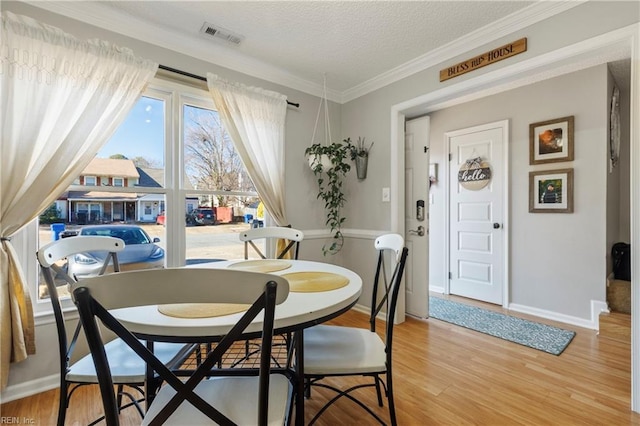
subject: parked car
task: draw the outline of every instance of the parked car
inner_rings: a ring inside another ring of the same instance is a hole
[[[196,225],[215,225],[216,221],[216,217],[213,209],[209,208],[199,208],[195,209],[187,214],[187,224]]]
[[[120,238],[125,242],[125,248],[117,254],[121,271],[143,269],[164,268],[165,250],[154,243],[161,241],[157,237],[152,239],[140,226],[132,225],[93,225],[81,228],[78,235],[83,236],[93,235],[102,236],[108,236]],[[105,252],[87,252],[69,257],[67,266],[69,275],[74,276],[79,279],[97,275],[106,254]]]

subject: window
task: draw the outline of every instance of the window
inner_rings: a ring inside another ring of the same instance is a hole
[[[250,206],[258,201],[255,189],[229,136],[223,127],[218,114],[210,101],[184,96],[182,100],[182,133],[185,182],[185,203],[187,210],[185,234],[186,248],[186,263],[197,263],[213,259],[223,259],[242,258],[244,254],[244,246],[238,239],[239,226],[247,228],[250,224],[244,221],[245,212],[256,210]],[[230,229],[229,224],[238,224]]]
[[[90,165],[90,173],[76,180],[50,210],[58,213],[58,217],[65,220],[65,230],[56,235],[49,224],[36,221],[15,239],[25,270],[27,281],[33,283],[32,296],[36,301],[35,313],[51,311],[43,281],[40,287],[39,272],[33,254],[37,249],[53,240],[85,232],[91,227],[101,226],[104,232],[120,232],[120,227],[133,226],[147,237],[149,243],[159,247],[152,252],[154,265],[176,266],[220,259],[242,258],[244,254],[243,244],[239,241],[238,232],[251,226],[248,216],[256,217],[257,194],[228,135],[224,130],[207,91],[157,78],[139,100],[126,119]],[[99,191],[87,190],[86,186],[100,186]],[[66,306],[71,307],[71,301],[65,300]]]

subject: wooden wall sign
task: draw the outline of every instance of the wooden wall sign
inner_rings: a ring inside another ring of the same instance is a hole
[[[466,160],[461,166],[458,173],[458,181],[462,187],[468,190],[476,191],[481,189],[488,185],[492,177],[492,173],[490,165],[487,161],[483,161],[481,157],[476,157]]]
[[[527,50],[527,38],[523,38],[487,52],[470,59],[441,70],[440,73],[440,82],[450,79],[485,66],[524,52]]]

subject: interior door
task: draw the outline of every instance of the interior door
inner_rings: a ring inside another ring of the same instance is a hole
[[[507,122],[500,122],[446,133],[450,155],[449,180],[449,293],[502,305],[504,298],[505,263],[504,208],[505,183],[503,162],[505,157],[503,144],[507,134]]]
[[[428,269],[429,265],[428,242],[428,200],[429,180],[428,176],[429,166],[429,139],[430,121],[429,116],[406,121],[405,134],[405,242],[409,250],[405,274],[406,308],[406,313],[419,317],[426,318],[428,314]]]

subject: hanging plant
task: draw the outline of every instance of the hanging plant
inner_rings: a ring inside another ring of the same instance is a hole
[[[343,246],[344,238],[341,232],[341,227],[346,218],[341,216],[341,209],[344,205],[346,200],[343,191],[343,180],[351,167],[348,161],[350,154],[350,145],[341,143],[331,143],[327,145],[316,143],[305,149],[305,153],[308,157],[310,166],[318,182],[318,193],[317,198],[323,200],[327,216],[326,225],[328,225],[333,236],[331,244],[324,245],[322,249],[324,255],[338,253]]]
[[[354,161],[359,157],[368,157],[369,153],[374,143],[373,141],[367,148],[364,137],[358,137],[358,140],[354,143],[352,143],[350,137],[342,141],[349,146],[349,151],[351,160]]]
[[[352,143],[350,137],[342,141],[348,145],[351,160],[355,162],[356,166],[357,178],[361,180],[366,178],[369,153],[374,143],[373,142],[367,147],[365,143],[365,137],[359,137],[355,143]]]

